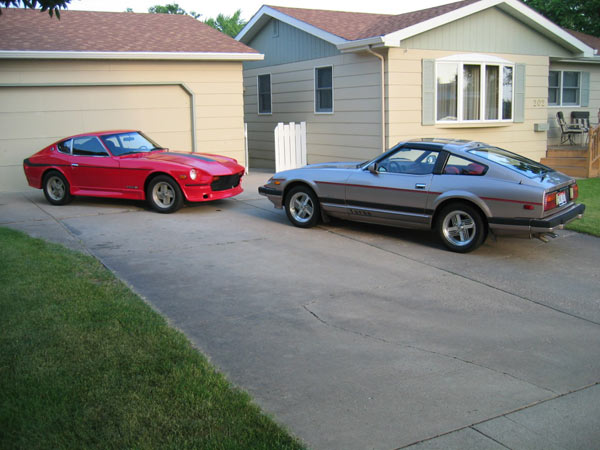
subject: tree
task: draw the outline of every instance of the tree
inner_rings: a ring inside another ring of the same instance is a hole
[[[148,11],[150,13],[174,14],[183,15],[189,15],[196,19],[202,15],[198,14],[193,11],[189,12],[189,13],[182,8],[176,3],[171,4],[161,5],[156,5],[149,8]]]
[[[14,7],[22,7],[32,9],[37,9],[39,5],[39,7],[42,12],[48,11],[48,12],[51,17],[56,13],[56,17],[60,19],[60,8],[66,9],[71,0],[0,0],[0,6],[4,6],[6,8],[13,6]],[[2,14],[2,10],[0,8],[0,14]]]
[[[239,9],[231,16],[226,16],[222,14],[219,14],[216,19],[210,18],[205,21],[206,24],[232,37],[234,37],[243,29],[246,24],[247,23],[240,18],[241,14],[241,9]]]
[[[524,3],[561,27],[600,37],[600,0],[522,0]]]

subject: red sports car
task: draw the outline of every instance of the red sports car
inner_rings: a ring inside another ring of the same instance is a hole
[[[30,186],[43,190],[46,198],[52,205],[65,205],[76,195],[145,200],[159,213],[170,213],[176,211],[182,206],[184,199],[191,202],[201,202],[232,197],[242,192],[241,181],[245,169],[232,158],[209,154],[173,152],[161,147],[139,131],[124,130],[89,133],[68,137],[48,146],[24,161],[24,171]]]

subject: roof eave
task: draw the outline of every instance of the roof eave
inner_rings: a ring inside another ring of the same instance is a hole
[[[344,43],[348,42],[347,40],[324,30],[292,17],[264,4],[240,32],[235,39],[247,45],[252,39],[264,26],[272,18],[276,19],[332,44],[337,46]]]
[[[208,61],[249,61],[264,60],[264,55],[259,53],[193,52],[98,52],[76,51],[24,51],[0,50],[0,59],[89,59],[128,60],[185,60]]]
[[[497,6],[505,12],[515,17],[537,31],[571,51],[577,54],[577,56],[590,57],[594,56],[594,50],[541,15],[517,0],[483,0],[471,4],[395,32],[383,36],[386,46],[399,46],[401,41],[476,13],[492,7]]]

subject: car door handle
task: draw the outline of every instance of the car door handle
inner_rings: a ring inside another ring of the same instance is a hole
[[[414,185],[416,189],[424,190],[426,188],[426,184],[418,183]]]
[[[72,163],[71,166],[73,167],[77,167],[80,165],[76,163]]]

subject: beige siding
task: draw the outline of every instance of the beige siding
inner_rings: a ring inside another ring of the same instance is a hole
[[[250,167],[274,168],[274,138],[273,131],[278,122],[307,122],[307,158],[309,163],[338,160],[364,159],[380,151],[381,136],[380,117],[380,61],[371,55],[346,54],[337,56],[244,71],[244,87],[245,119],[248,125]],[[314,109],[314,67],[333,65],[334,114],[315,114]],[[271,73],[272,93],[272,115],[259,115],[257,111],[257,75]]]
[[[588,111],[590,114],[590,121],[596,126],[600,120],[600,66],[596,64],[557,63],[556,63],[551,63],[549,70],[575,71],[586,72],[590,72],[589,103],[587,107],[575,107],[569,106],[565,107],[557,106],[548,106],[547,115],[548,125],[549,123],[548,139],[549,145],[560,144],[560,130],[556,118],[556,112],[562,111],[567,122],[571,121],[570,120],[571,111]]]
[[[570,52],[514,18],[498,8],[490,8],[439,27],[435,29],[407,39],[402,44],[403,48],[430,50],[456,50],[486,53],[502,53],[547,56],[572,56]]]
[[[196,117],[197,151],[221,154],[233,157],[243,164],[245,159],[243,127],[242,64],[237,62],[52,61],[2,61],[0,70],[0,107],[0,191],[25,190],[26,185],[21,166],[22,160],[47,145],[61,138],[72,134],[109,129],[141,129],[163,146],[176,150],[192,151],[192,138],[191,91],[195,101]],[[149,83],[156,85],[138,86],[108,85],[112,84]],[[45,85],[19,87],[19,83]],[[72,86],[81,82],[90,86]]]
[[[524,123],[512,123],[505,125],[468,125],[464,124],[421,126],[421,68],[423,59],[435,59],[456,54],[455,52],[416,50],[390,49],[387,69],[388,75],[387,105],[389,109],[388,124],[388,146],[402,140],[418,137],[438,137],[477,140],[502,147],[539,161],[546,153],[546,132],[534,132],[534,123],[546,122],[546,115],[548,64],[548,57],[531,56],[508,54],[497,54],[493,55],[513,62],[526,64],[525,117]]]

